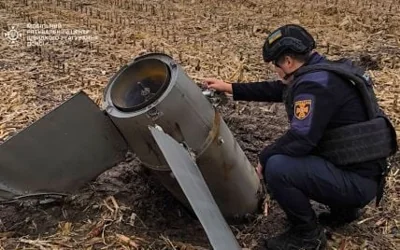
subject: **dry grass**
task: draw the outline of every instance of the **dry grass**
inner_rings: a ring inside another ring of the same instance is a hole
[[[344,55],[371,63],[370,71],[376,82],[376,88],[380,103],[392,118],[398,132],[400,132],[400,31],[400,3],[396,0],[363,0],[353,1],[341,0],[331,1],[325,0],[281,1],[263,0],[201,1],[144,1],[110,0],[100,1],[88,0],[84,2],[52,0],[48,1],[4,0],[0,2],[0,23],[5,33],[14,24],[20,32],[26,23],[61,23],[64,28],[80,29],[85,28],[99,36],[98,40],[89,43],[69,42],[29,48],[22,43],[12,44],[2,38],[0,45],[2,55],[0,61],[0,141],[8,138],[35,121],[81,89],[100,105],[102,98],[102,92],[109,78],[124,64],[140,53],[154,51],[166,52],[182,64],[189,75],[198,82],[204,77],[217,77],[229,81],[252,81],[266,78],[272,74],[270,68],[262,63],[260,48],[267,33],[282,24],[297,23],[304,25],[317,39],[319,51],[333,58]],[[11,242],[19,249],[95,249],[99,245],[104,249],[156,249],[148,239],[108,230],[109,226],[121,224],[121,215],[126,216],[127,210],[111,197],[98,205],[102,212],[98,220],[73,223],[60,221],[58,231],[53,235],[16,238],[5,232],[0,234],[0,248]],[[353,226],[351,231],[334,232],[331,249],[399,249],[400,218],[398,214],[399,204],[399,168],[394,168],[388,180],[387,195],[382,203],[382,208],[369,207],[364,218]],[[161,235],[159,239],[154,239],[168,249],[193,249],[190,245],[172,241]],[[393,160],[393,165],[399,165],[399,158]]]

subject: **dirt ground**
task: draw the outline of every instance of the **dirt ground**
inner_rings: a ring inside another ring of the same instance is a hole
[[[101,104],[103,90],[111,76],[123,65],[141,53],[157,51],[171,55],[182,65],[190,77],[198,83],[205,77],[217,77],[227,81],[249,82],[274,77],[270,67],[262,63],[261,46],[267,33],[282,24],[295,23],[305,25],[316,38],[319,51],[331,58],[342,56],[351,57],[367,67],[374,78],[380,103],[400,133],[400,108],[398,102],[400,90],[400,3],[395,0],[374,1],[370,0],[347,1],[307,0],[302,1],[242,0],[165,1],[105,0],[70,1],[54,0],[44,1],[6,0],[0,2],[0,24],[4,35],[15,29],[21,36],[15,42],[3,35],[0,44],[0,142],[9,138],[66,100],[79,90],[84,90],[97,104]],[[139,163],[133,154],[128,154],[126,161],[104,173],[78,193],[61,200],[40,204],[33,200],[0,205],[0,249],[210,249],[209,243],[199,222],[181,205]],[[389,177],[386,195],[378,208],[371,202],[362,218],[346,227],[335,230],[328,229],[329,249],[400,249],[399,174],[400,156],[391,160],[393,168]],[[258,151],[265,145],[270,143],[285,131],[287,124],[283,106],[279,104],[235,102],[231,100],[218,108],[244,151],[255,166]],[[262,239],[277,234],[286,227],[283,211],[272,201],[269,215],[255,214],[248,217],[243,223],[230,225],[242,248],[260,249]],[[90,30],[91,40],[79,42],[69,40],[53,41],[37,46],[27,47],[28,24],[61,24],[63,28]],[[318,211],[325,209],[320,205],[314,204]]]

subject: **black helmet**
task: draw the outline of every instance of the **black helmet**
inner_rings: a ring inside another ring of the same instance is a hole
[[[301,54],[305,54],[311,51],[316,47],[315,42],[312,36],[302,27],[298,25],[290,24],[281,27],[271,33],[267,38],[264,44],[263,49],[263,58],[265,62],[269,62],[277,60],[281,56],[283,52],[289,51]]]

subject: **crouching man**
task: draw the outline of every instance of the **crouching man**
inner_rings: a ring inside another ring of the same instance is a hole
[[[249,83],[228,83],[215,79],[208,79],[204,82],[212,89],[233,94],[234,100],[270,102],[284,102],[290,125],[289,130],[272,144],[264,148],[259,155],[258,173],[264,177],[269,190],[286,214],[292,226],[287,232],[266,241],[267,249],[285,250],[298,249],[324,249],[326,245],[326,238],[321,224],[340,225],[351,222],[359,217],[359,209],[364,207],[376,197],[378,202],[382,196],[385,177],[388,171],[387,157],[397,152],[396,136],[393,126],[377,104],[371,80],[363,70],[355,66],[348,60],[330,61],[315,51],[315,40],[304,28],[297,25],[285,25],[271,33],[267,38],[263,47],[263,57],[265,62],[272,62],[281,80]],[[330,207],[330,212],[321,214],[318,219],[309,201],[314,200]]]

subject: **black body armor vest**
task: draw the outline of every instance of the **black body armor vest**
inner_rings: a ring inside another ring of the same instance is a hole
[[[284,92],[283,100],[289,117],[292,117],[294,112],[292,89],[301,75],[312,72],[321,71],[328,71],[337,74],[343,79],[347,79],[349,84],[353,84],[359,90],[364,104],[368,113],[368,120],[364,122],[348,125],[326,131],[313,153],[326,159],[338,166],[342,166],[374,160],[388,157],[394,154],[398,149],[396,133],[394,128],[389,119],[379,107],[373,88],[372,81],[363,69],[354,65],[350,60],[344,59],[336,61],[327,61],[323,63],[303,66],[294,73],[294,81],[288,86]]]

